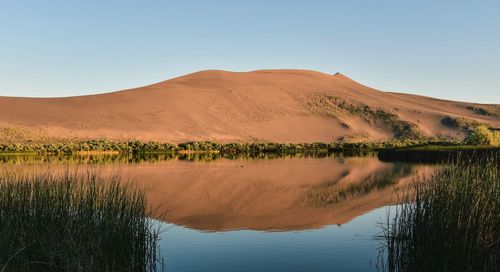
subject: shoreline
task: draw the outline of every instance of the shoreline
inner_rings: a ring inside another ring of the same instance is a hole
[[[241,154],[264,153],[293,153],[316,152],[343,152],[363,150],[370,151],[386,151],[390,150],[405,151],[450,151],[496,149],[500,146],[488,145],[472,145],[456,141],[405,140],[393,140],[382,142],[362,142],[352,143],[340,142],[324,143],[320,142],[312,143],[274,143],[270,142],[236,143],[220,143],[207,141],[201,142],[192,142],[176,144],[156,142],[128,141],[113,141],[106,139],[94,140],[70,141],[51,143],[0,143],[0,154],[5,155],[11,154],[38,155],[62,154],[67,155],[105,155],[128,154],[185,154],[208,153]]]

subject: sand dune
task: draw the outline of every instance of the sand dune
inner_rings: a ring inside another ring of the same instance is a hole
[[[397,121],[413,124],[420,134],[431,137],[445,136],[450,137],[461,137],[465,133],[461,129],[442,122],[445,117],[458,117],[485,123],[500,128],[500,105],[483,105],[443,100],[413,95],[384,92],[364,86],[341,74],[330,75],[318,72],[301,70],[263,70],[242,73],[219,71],[202,71],[144,87],[97,95],[62,98],[28,98],[0,97],[0,130],[9,132],[20,130],[25,140],[38,140],[44,138],[96,138],[152,140],[176,143],[189,141],[210,140],[222,142],[239,141],[305,142],[347,140],[352,141],[385,140],[396,136],[389,123],[379,118],[358,111],[367,106],[373,111],[380,110],[395,117]]]

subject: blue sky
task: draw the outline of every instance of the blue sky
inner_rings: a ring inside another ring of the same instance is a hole
[[[366,1],[276,0],[272,1],[248,0],[116,1],[76,1],[0,0],[0,95],[49,97],[78,95],[105,92],[145,85],[200,70],[215,69],[242,71],[271,68],[289,68],[308,69],[331,73],[339,71],[364,84],[383,90],[405,92],[458,100],[492,103],[500,103],[500,1]]]

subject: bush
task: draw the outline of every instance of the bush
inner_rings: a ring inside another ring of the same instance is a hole
[[[476,145],[500,145],[500,134],[492,131],[486,126],[484,125],[480,125],[476,127],[467,135],[465,141],[467,144]]]

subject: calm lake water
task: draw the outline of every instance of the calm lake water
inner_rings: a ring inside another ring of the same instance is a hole
[[[397,196],[414,177],[432,171],[433,166],[413,163],[383,162],[373,153],[351,155],[335,153],[292,156],[277,156],[263,155],[256,158],[244,157],[220,158],[215,155],[203,156],[174,155],[128,156],[112,155],[102,156],[70,156],[62,157],[0,156],[1,171],[18,171],[49,168],[56,171],[95,168],[106,174],[119,174],[125,180],[131,180],[148,189],[150,206],[155,210],[155,218],[164,222],[165,231],[161,235],[161,252],[166,264],[167,271],[375,271],[380,243],[375,238],[381,231],[377,224],[386,221],[388,207],[397,204]]]

